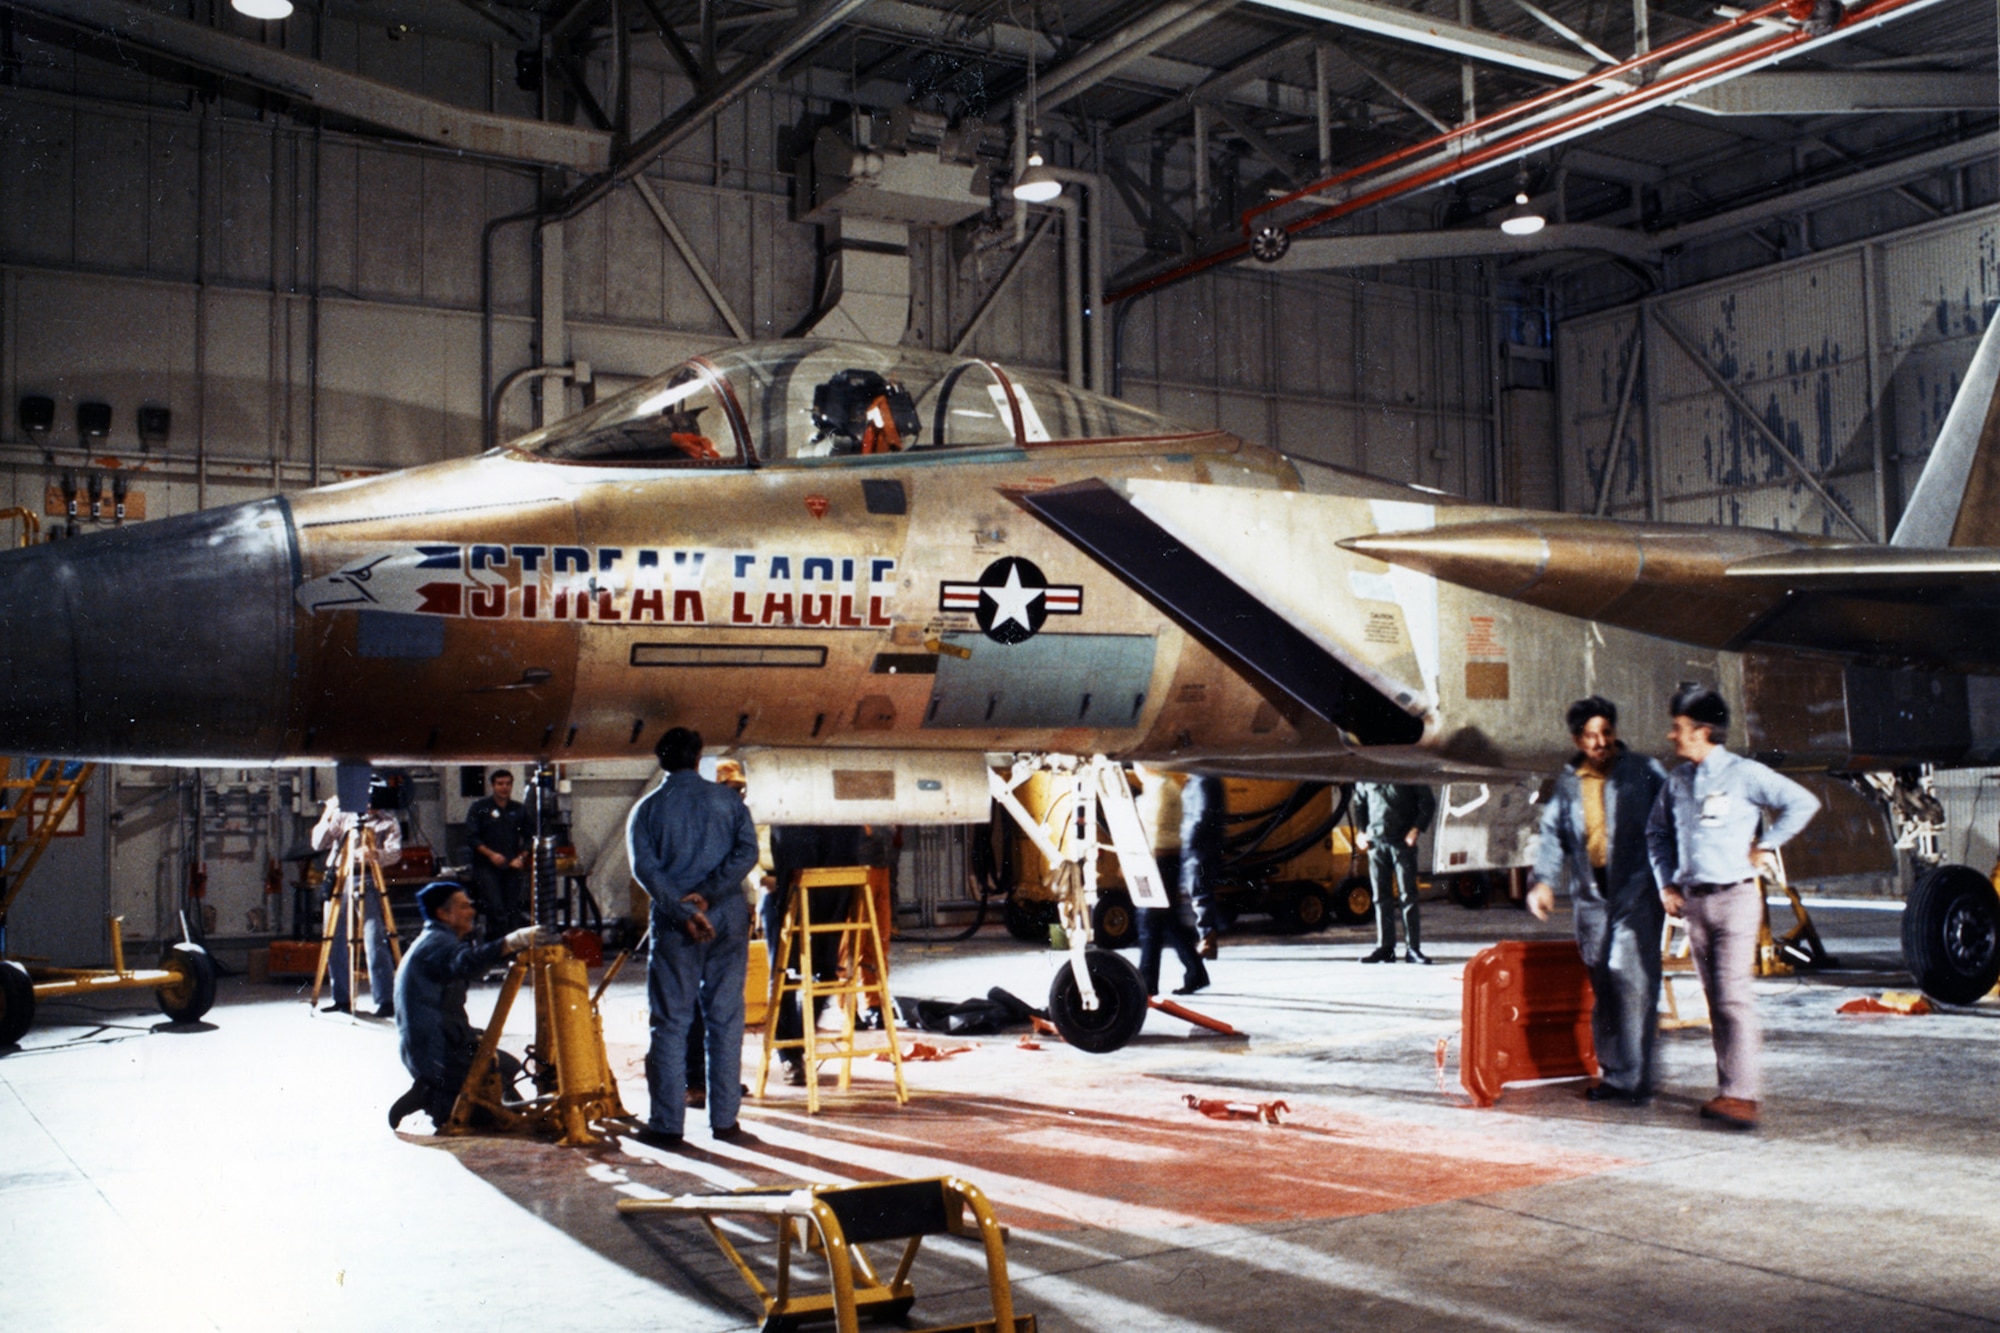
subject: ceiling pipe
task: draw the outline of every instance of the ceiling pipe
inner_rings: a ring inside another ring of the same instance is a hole
[[[1827,33],[1802,27],[1659,78],[1653,82],[1571,112],[1552,106],[1556,102],[1593,93],[1607,77],[1636,70],[1779,17],[1812,12],[1811,0],[1779,0],[1588,77],[1246,211],[1241,221],[1247,233],[1256,217],[1325,189],[1406,164],[1413,158],[1538,110],[1554,117],[1519,132],[1461,152],[1273,229],[1289,236],[1411,192],[1467,176],[1495,162],[1572,137],[1684,95],[1700,87],[1781,60],[1799,51],[1879,25],[1901,12],[1931,7],[1940,0],[1875,0],[1851,11]],[[1121,289],[1107,298],[1114,303],[1177,282],[1250,253],[1252,244],[1246,239]]]

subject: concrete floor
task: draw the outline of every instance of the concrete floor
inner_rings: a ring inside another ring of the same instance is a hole
[[[1009,1224],[1016,1302],[1050,1330],[1501,1329],[1947,1329],[2000,1327],[2000,1002],[1923,1018],[1835,1016],[1841,1001],[1898,984],[1894,907],[1826,907],[1815,914],[1845,972],[1760,984],[1768,1037],[1766,1124],[1751,1136],[1704,1126],[1693,1111],[1714,1089],[1707,1033],[1662,1034],[1664,1095],[1644,1110],[1586,1104],[1575,1081],[1515,1088],[1492,1110],[1473,1109],[1457,1084],[1461,965],[1492,939],[1561,935],[1514,910],[1425,909],[1437,967],[1359,967],[1365,933],[1343,928],[1310,938],[1232,934],[1199,1005],[1248,1035],[1221,1039],[1155,1013],[1134,1045],[1107,1057],[1004,1038],[923,1041],[973,1048],[942,1062],[907,1065],[914,1101],[899,1111],[884,1094],[887,1065],[856,1066],[863,1091],[808,1120],[799,1088],[745,1106],[753,1139],[718,1145],[693,1112],[687,1153],[390,1133],[382,1112],[404,1084],[391,1024],[309,1012],[290,987],[229,982],[207,1023],[176,1030],[148,1011],[51,1004],[0,1070],[0,1317],[9,1327],[66,1330],[142,1321],[153,1329],[755,1328],[755,1305],[697,1226],[615,1214],[618,1197],[795,1179],[834,1181],[958,1172],[985,1187]],[[1055,961],[989,930],[974,944],[895,947],[897,993],[959,999],[1000,984],[1040,1004]],[[976,1250],[943,1241],[917,1265],[918,1323],[974,1318],[985,1300]],[[633,981],[606,996],[607,1035],[630,1107],[643,1108],[644,991]],[[1283,1126],[1207,1120],[1181,1105],[1183,1094],[1289,1103]]]

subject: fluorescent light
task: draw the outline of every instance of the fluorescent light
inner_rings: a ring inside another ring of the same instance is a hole
[[[248,17],[265,21],[278,21],[287,18],[292,14],[294,7],[291,0],[230,0],[231,6],[238,12]]]
[[[1545,227],[1545,219],[1538,214],[1530,211],[1512,212],[1501,221],[1500,228],[1505,234],[1516,236],[1534,235]]]

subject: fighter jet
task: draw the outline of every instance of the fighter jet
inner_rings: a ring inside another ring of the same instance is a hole
[[[760,818],[955,822],[985,817],[990,755],[1101,755],[1182,769],[1325,780],[1378,776],[1489,781],[1550,770],[1569,754],[1556,720],[1568,699],[1602,692],[1640,718],[1657,717],[1680,682],[1702,680],[1740,705],[1743,748],[1794,769],[1889,772],[2000,762],[2000,523],[1988,500],[2000,482],[1993,409],[2000,345],[1989,331],[1892,544],[1877,547],[1761,530],[1624,522],[1504,509],[1307,461],[984,360],[816,340],[742,345],[697,358],[591,408],[480,455],[0,554],[0,751],[106,760],[191,763],[568,761],[646,756],[665,728],[685,724],[746,761]],[[2000,899],[1978,871],[1945,866],[1922,878],[1905,917],[1910,962],[1933,995],[1968,1001],[2000,976]]]

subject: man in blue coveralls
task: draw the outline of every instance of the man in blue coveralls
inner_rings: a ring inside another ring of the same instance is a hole
[[[654,751],[667,777],[636,804],[627,821],[627,841],[631,873],[651,898],[648,985],[651,1037],[646,1063],[650,1097],[648,1124],[635,1136],[650,1147],[675,1148],[682,1144],[686,1105],[687,1038],[696,1011],[702,1016],[708,1066],[708,1118],[713,1137],[726,1140],[738,1138],[749,910],[740,886],[759,856],[755,828],[742,798],[729,787],[703,779],[697,771],[704,741],[696,731],[676,726],[663,734]]]
[[[392,1129],[414,1110],[426,1110],[436,1128],[443,1129],[466,1078],[482,1034],[469,1023],[465,1009],[468,984],[505,956],[529,947],[556,943],[557,936],[547,928],[523,927],[501,939],[480,943],[471,942],[477,910],[460,885],[449,881],[432,881],[416,895],[426,925],[403,959],[395,977],[394,1006],[403,1062],[415,1081],[391,1108],[388,1117]],[[519,1063],[503,1052],[497,1054],[503,1080],[510,1083]]]

